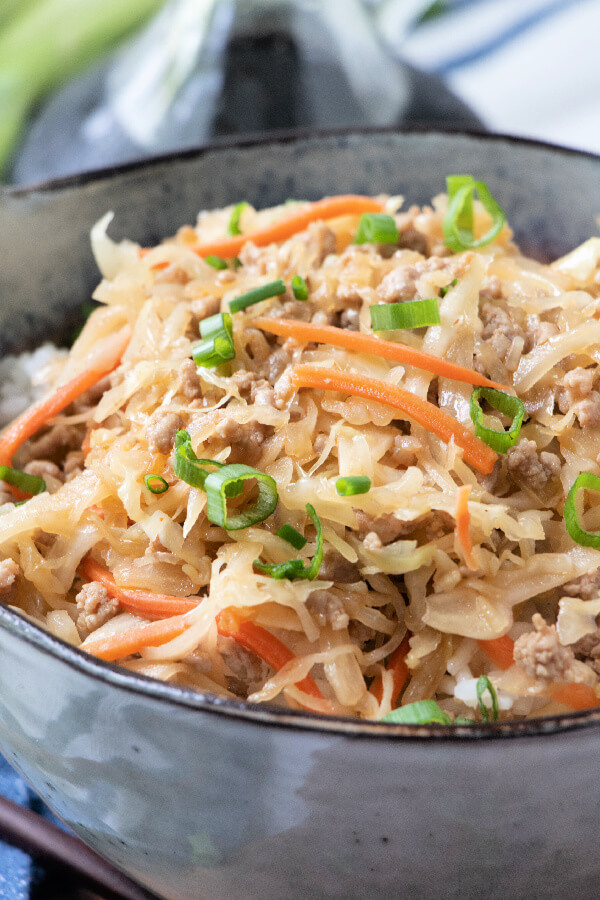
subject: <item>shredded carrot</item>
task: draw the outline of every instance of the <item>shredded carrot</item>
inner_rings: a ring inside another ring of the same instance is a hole
[[[22,444],[31,437],[52,418],[63,410],[117,367],[118,362],[109,368],[99,369],[90,369],[85,371],[57,389],[51,396],[34,405],[19,417],[4,433],[0,441],[0,465],[11,465],[13,456]]]
[[[152,622],[142,624],[122,633],[95,640],[87,640],[81,648],[92,655],[107,661],[113,661],[139,652],[146,647],[158,646],[171,640],[183,633],[191,623],[184,615],[178,615]]]
[[[401,643],[390,656],[386,665],[386,669],[392,673],[393,683],[391,700],[392,710],[396,707],[401,693],[405,686],[409,676],[409,672],[406,662],[406,657],[410,649],[409,639],[411,634],[407,633]],[[381,679],[377,679],[371,690],[378,701],[380,703],[383,695],[383,688]]]
[[[122,588],[116,584],[113,576],[110,571],[88,555],[81,563],[79,567],[80,573],[91,581],[97,581],[103,585],[110,597],[117,599],[123,608],[141,615],[151,617],[165,618],[176,615],[182,615],[189,612],[197,606],[198,601],[168,595],[164,595],[138,590],[130,590]]]
[[[350,372],[345,372],[309,365],[300,365],[293,368],[292,379],[296,389],[307,388],[336,391],[373,400],[400,410],[413,420],[448,443],[453,438],[456,444],[463,449],[464,460],[483,474],[490,474],[498,457],[494,451],[447,413],[434,405],[395,385]]]
[[[266,332],[303,341],[320,343],[337,346],[363,353],[367,353],[430,372],[438,376],[473,385],[491,387],[505,392],[507,387],[487,379],[478,373],[435,356],[412,348],[404,344],[385,340],[373,335],[325,325],[317,325],[300,321],[281,318],[276,319],[260,317],[252,320],[252,325]]]
[[[237,643],[256,654],[277,672],[287,663],[296,658],[294,654],[280,641],[268,631],[253,622],[243,619],[230,608],[220,612],[217,618],[217,627],[220,634],[234,639]],[[322,699],[321,692],[311,676],[307,675],[302,681],[298,682],[296,686],[305,693]]]
[[[558,682],[549,685],[543,692],[545,696],[554,701],[562,704],[576,710],[582,710],[600,706],[600,700],[594,688],[589,685],[581,683],[562,682]]]
[[[489,640],[478,640],[479,647],[488,658],[498,669],[507,670],[514,662],[514,641],[507,635],[498,638]]]
[[[456,534],[462,551],[465,564],[471,571],[476,571],[478,567],[473,555],[473,551],[470,534],[470,515],[468,507],[468,502],[471,490],[471,485],[463,485],[458,488],[456,494],[456,508],[455,512],[456,528]]]
[[[200,256],[216,255],[227,259],[237,256],[244,244],[250,242],[261,247],[284,240],[305,229],[311,222],[329,219],[347,215],[358,215],[368,212],[381,212],[383,207],[381,202],[368,197],[353,195],[340,195],[318,201],[312,204],[307,208],[292,214],[262,229],[236,236],[190,247]]]

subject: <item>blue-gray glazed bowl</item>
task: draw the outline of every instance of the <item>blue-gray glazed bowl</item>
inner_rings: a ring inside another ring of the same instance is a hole
[[[58,815],[93,848],[166,900],[390,900],[391,896],[420,900],[533,900],[587,900],[597,895],[600,878],[600,710],[516,723],[457,728],[378,725],[256,707],[212,698],[146,679],[90,658],[46,634],[13,611],[0,606],[0,749]],[[290,196],[312,198],[339,192],[403,193],[410,202],[422,203],[444,188],[445,173],[470,172],[485,180],[505,208],[522,247],[540,258],[563,253],[595,232],[600,205],[600,158],[502,137],[378,132],[308,137],[224,146],[0,195],[0,354],[64,332],[97,279],[88,243],[89,227],[109,208],[116,213],[111,233],[148,243],[176,230],[199,210],[243,199],[269,206]]]

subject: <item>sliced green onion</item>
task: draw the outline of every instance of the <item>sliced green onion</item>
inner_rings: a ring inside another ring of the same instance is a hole
[[[371,325],[374,331],[379,331],[425,327],[440,323],[439,307],[437,298],[429,298],[425,299],[387,304],[370,305]]]
[[[468,717],[462,716],[458,716],[454,718],[453,724],[458,725],[475,724],[475,719]]]
[[[233,314],[245,309],[250,306],[269,298],[286,293],[286,288],[285,283],[281,280],[277,280],[247,292],[229,301],[229,310]]]
[[[490,694],[492,709],[492,720],[497,722],[499,710],[497,694],[495,689],[490,680],[487,676],[483,675],[478,678],[476,687],[478,703],[484,721],[488,722],[491,718],[487,707],[483,699],[483,697],[486,692]]]
[[[371,479],[367,476],[362,476],[351,476],[341,477],[337,479],[335,485],[337,493],[342,496],[350,496],[367,493],[371,487]]]
[[[27,494],[36,495],[46,491],[47,487],[44,479],[39,476],[30,475],[24,472],[17,470],[3,464],[0,468],[0,480],[10,485]]]
[[[233,332],[231,316],[227,313],[219,313],[201,321],[200,326],[200,333],[204,340],[193,348],[192,353],[193,359],[196,365],[207,368],[214,368],[235,357],[235,348],[233,338]]]
[[[440,293],[443,299],[451,288],[455,287],[458,282],[458,278],[454,278],[449,284],[441,288]]]
[[[239,257],[235,257],[231,259],[231,266],[233,270],[238,270],[243,265],[241,259],[240,261]]]
[[[253,468],[242,464],[232,464],[221,467],[218,471],[210,473],[203,484],[207,497],[207,519],[229,531],[242,529],[263,521],[275,510],[278,500],[277,484],[272,477]],[[255,479],[258,487],[258,498],[251,507],[243,512],[229,517],[227,513],[227,498],[240,495],[245,480]]]
[[[247,201],[242,201],[234,206],[228,226],[228,232],[230,236],[237,236],[243,233],[240,226],[241,217],[245,209],[248,205]]]
[[[275,533],[281,538],[298,550],[302,549],[307,544],[307,539],[289,524],[286,523]]]
[[[210,266],[218,270],[224,270],[228,268],[227,262],[223,258],[211,254],[204,257],[204,261]]]
[[[587,490],[600,491],[600,476],[587,472],[583,472],[577,477],[570,490],[566,499],[563,512],[566,530],[572,539],[581,546],[591,547],[600,550],[600,533],[587,531],[580,525],[577,506],[577,495],[580,490]]]
[[[443,223],[444,244],[455,252],[486,246],[499,234],[506,220],[505,213],[494,198],[484,182],[475,180],[470,176],[447,176],[448,207]],[[482,204],[492,219],[492,226],[481,238],[475,240],[474,235],[473,196],[476,191]]]
[[[304,580],[314,580],[318,575],[323,560],[324,546],[322,527],[318,516],[313,506],[308,502],[305,509],[312,520],[316,530],[316,552],[309,566],[305,567],[302,560],[294,559],[278,564],[266,564],[257,559],[253,561],[256,568],[275,579]]]
[[[304,278],[299,275],[295,275],[292,279],[291,283],[293,294],[296,300],[303,301],[308,300],[308,287]]]
[[[364,213],[360,218],[357,232],[354,239],[354,243],[358,244],[367,243],[397,243],[399,239],[399,232],[393,217],[385,214],[369,213]]]
[[[411,703],[393,710],[381,719],[381,721],[396,724],[411,724],[422,725],[439,723],[440,724],[453,724],[450,716],[444,711],[439,706],[434,700],[423,700]]]
[[[198,458],[191,446],[191,438],[187,430],[179,430],[176,435],[174,445],[174,461],[173,465],[175,474],[178,478],[193,487],[204,489],[204,484],[210,472],[205,469],[207,465],[220,468],[226,464],[214,460]]]
[[[164,493],[169,489],[169,485],[162,475],[155,474],[150,474],[145,476],[144,481],[146,486],[153,494],[158,495]]]
[[[509,448],[514,446],[519,436],[525,412],[524,404],[519,398],[491,388],[479,387],[472,392],[470,400],[470,415],[475,427],[475,434],[497,453],[506,453]],[[512,418],[511,425],[507,431],[503,430],[499,431],[486,427],[483,423],[483,413],[479,404],[480,397],[486,400],[494,409]]]

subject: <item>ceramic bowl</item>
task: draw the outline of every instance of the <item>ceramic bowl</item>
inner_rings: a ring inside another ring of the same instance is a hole
[[[211,698],[137,676],[90,658],[46,634],[13,611],[0,607],[0,749],[58,815],[93,848],[166,900],[350,900],[404,898],[588,900],[597,894],[600,875],[599,819],[600,710],[516,723],[456,728],[379,725],[258,707]],[[149,243],[193,220],[198,210],[246,199],[262,207],[293,197],[313,198],[338,192],[399,193],[420,204],[444,188],[445,173],[470,172],[485,180],[505,208],[520,244],[539,258],[563,253],[593,233],[600,206],[600,158],[501,137],[380,132],[321,136],[211,148],[177,157],[0,195],[0,353],[64,332],[97,280],[87,238],[92,223],[111,208],[116,214],[110,233]]]

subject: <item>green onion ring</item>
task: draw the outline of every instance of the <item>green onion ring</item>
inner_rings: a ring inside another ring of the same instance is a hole
[[[302,535],[292,526],[286,523],[280,527],[275,534],[284,540],[296,549],[299,550],[303,548],[307,543],[307,539]]]
[[[223,259],[215,255],[210,254],[203,258],[208,265],[217,270],[224,270],[228,268],[227,262]]]
[[[193,487],[204,490],[205,481],[210,473],[203,466],[224,467],[225,464],[214,460],[198,458],[191,447],[191,438],[187,430],[179,430],[176,435],[174,445],[174,451],[173,466],[175,474],[178,478]]]
[[[369,307],[371,319],[371,326],[374,331],[380,331],[417,328],[440,324],[439,306],[437,297],[387,304],[376,304]]]
[[[248,205],[247,201],[242,201],[234,206],[228,225],[228,234],[231,236],[237,236],[242,234],[241,225],[241,217],[245,209]]]
[[[478,678],[476,688],[479,707],[484,721],[488,722],[490,719],[490,715],[486,705],[483,700],[483,696],[487,692],[490,694],[492,706],[492,720],[497,722],[499,711],[498,700],[496,691],[490,680],[485,674]]]
[[[495,199],[484,182],[475,180],[470,176],[448,176],[447,181],[449,204],[443,223],[444,242],[454,253],[482,247],[492,242],[502,229],[506,220],[505,213]],[[481,238],[475,240],[473,230],[473,196],[476,191],[483,206],[492,218],[492,226]]]
[[[228,305],[231,313],[234,314],[266,299],[286,293],[286,284],[281,280],[277,280],[249,291],[229,301]]]
[[[316,532],[316,549],[315,554],[309,566],[305,567],[301,559],[293,559],[277,564],[266,564],[257,559],[254,560],[254,566],[262,572],[277,580],[285,579],[294,580],[313,580],[317,578],[323,561],[324,547],[322,528],[319,518],[313,506],[308,502],[305,509],[313,522]]]
[[[335,485],[337,493],[341,496],[352,496],[367,493],[371,487],[371,479],[367,476],[351,476],[339,477],[336,481]]]
[[[580,490],[587,490],[600,491],[600,476],[587,472],[579,473],[568,494],[565,503],[563,512],[566,530],[572,539],[578,544],[582,546],[600,549],[600,533],[587,531],[580,525],[577,506],[577,495]]]
[[[308,299],[308,287],[304,278],[300,275],[296,275],[292,278],[291,285],[293,294],[295,299],[300,301],[304,301]]]
[[[227,313],[219,313],[200,321],[200,334],[203,339],[201,343],[195,346],[192,351],[193,361],[199,366],[206,368],[214,368],[229,360],[235,358],[235,348],[233,338],[233,329],[231,316]]]
[[[434,700],[421,700],[397,708],[393,710],[379,721],[395,724],[413,724],[417,725],[436,724],[442,724],[447,725],[453,723],[450,717]]]
[[[0,467],[0,480],[10,485],[27,494],[36,495],[46,491],[47,487],[44,479],[39,476],[30,475],[26,473],[2,464]]]
[[[144,480],[146,488],[153,494],[158,495],[165,493],[169,489],[169,485],[165,478],[158,474],[150,474],[145,476]],[[158,482],[158,486],[153,486],[153,482]]]
[[[354,240],[354,244],[373,243],[397,243],[399,239],[399,232],[394,219],[390,215],[375,213],[364,213],[361,216],[356,234]]]
[[[207,518],[215,524],[229,531],[242,529],[263,521],[271,515],[278,503],[278,495],[276,483],[272,477],[253,468],[242,464],[223,465],[217,472],[211,472],[205,480],[204,487],[207,497]],[[258,488],[258,497],[253,506],[241,513],[228,517],[227,512],[227,499],[240,494],[244,481],[255,478]]]
[[[475,435],[498,453],[504,453],[517,442],[525,413],[525,407],[520,398],[492,388],[478,387],[472,392],[470,400],[470,416],[475,428]],[[499,431],[489,428],[483,424],[483,413],[479,404],[480,397],[484,399],[496,410],[513,418],[508,430]]]

